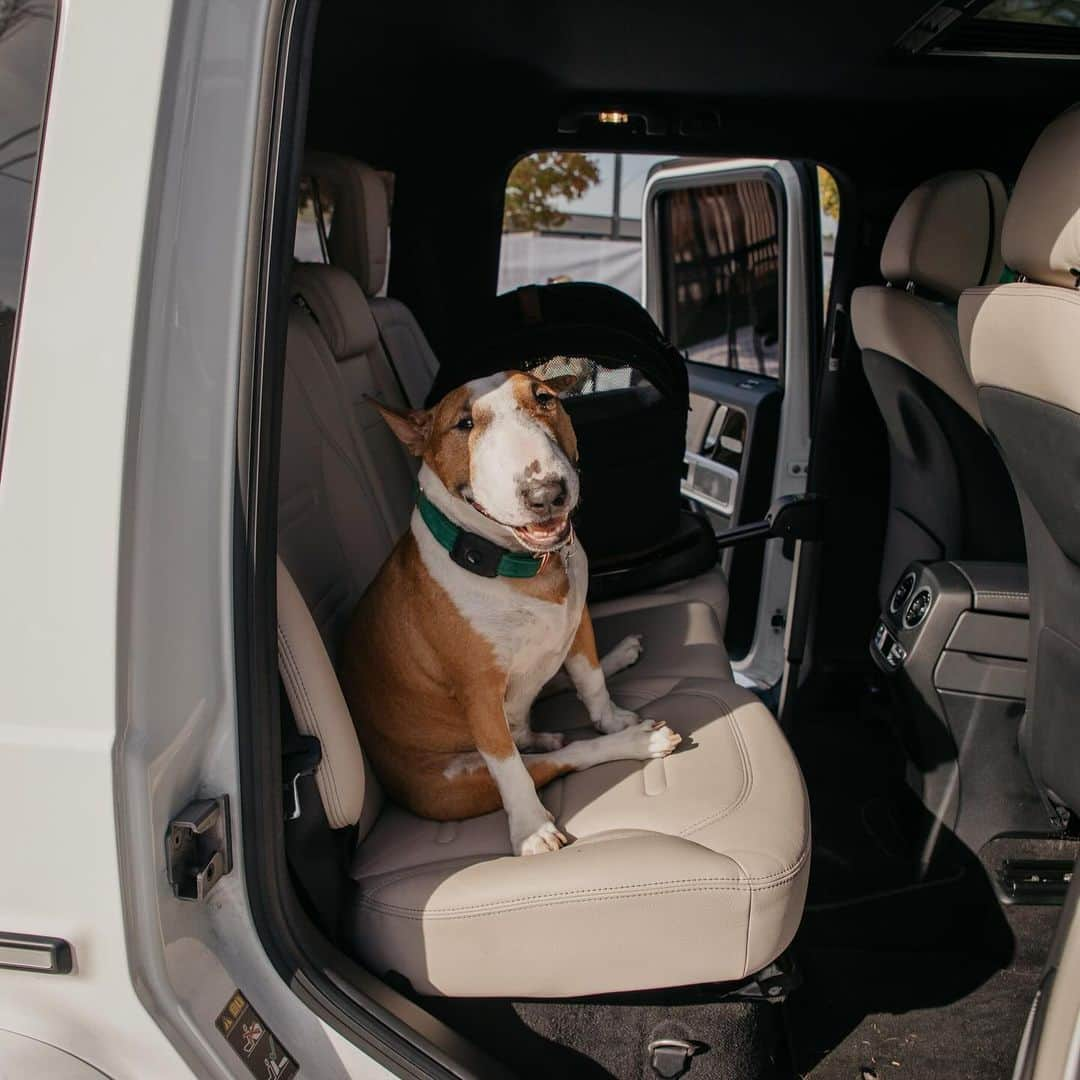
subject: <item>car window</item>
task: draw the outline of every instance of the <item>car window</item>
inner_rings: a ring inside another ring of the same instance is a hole
[[[309,176],[301,176],[296,231],[294,241],[294,258],[301,262],[314,263],[325,263],[329,261],[326,245],[333,219],[334,204],[332,191]]]
[[[724,180],[662,192],[656,198],[662,256],[671,270],[664,278],[664,324],[669,339],[692,360],[775,378],[780,375],[781,249],[780,221],[776,194],[770,182],[760,178]]]
[[[822,288],[824,304],[823,316],[827,313],[832,281],[836,235],[838,230],[840,214],[840,200],[838,183],[834,175],[820,164],[817,168],[819,199],[821,252],[822,260]]]
[[[498,283],[499,294],[525,285],[575,281],[597,282],[613,286],[642,302],[642,199],[649,173],[661,163],[674,160],[670,155],[596,153],[551,150],[536,152],[518,160],[506,182]]]
[[[0,406],[6,401],[18,306],[22,284],[46,94],[49,80],[55,18],[55,3],[45,0],[9,0],[0,4]]]

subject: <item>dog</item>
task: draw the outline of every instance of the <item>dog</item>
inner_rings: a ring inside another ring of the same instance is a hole
[[[573,426],[559,398],[568,380],[542,380],[515,370],[475,380],[450,392],[431,409],[396,411],[373,401],[397,438],[420,460],[416,505],[407,530],[360,601],[346,635],[342,667],[344,692],[362,743],[387,794],[417,815],[438,820],[458,820],[505,808],[513,853],[527,855],[555,851],[569,841],[540,801],[537,790],[559,776],[603,762],[668,756],[680,742],[680,735],[613,703],[605,678],[637,661],[642,651],[641,637],[627,637],[600,661],[586,602],[588,564],[569,519],[579,499],[578,454]],[[560,734],[532,731],[529,711],[539,692],[563,667],[600,736],[565,742]]]

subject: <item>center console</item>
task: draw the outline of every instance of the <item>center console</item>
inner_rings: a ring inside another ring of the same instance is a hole
[[[900,702],[905,742],[917,774],[910,778],[935,823],[941,823],[977,852],[987,840],[1002,833],[1046,830],[1047,816],[1019,750],[1019,728],[1024,715],[1028,646],[1028,596],[1026,567],[1019,563],[943,562],[909,564],[898,580],[872,636],[870,651],[876,665],[888,676]]]

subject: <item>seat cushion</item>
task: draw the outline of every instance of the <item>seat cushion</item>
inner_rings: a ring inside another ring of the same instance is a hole
[[[532,857],[512,857],[504,812],[460,822],[425,821],[389,804],[356,853],[352,870],[355,886],[345,931],[358,957],[375,973],[401,972],[418,991],[453,996],[563,997],[742,979],[770,963],[787,947],[798,926],[805,895],[810,841],[809,814],[804,784],[792,752],[771,714],[752,694],[725,680],[627,676],[612,685],[616,700],[647,717],[666,721],[684,740],[670,759],[609,763],[556,780],[541,795],[572,843],[561,851]],[[568,692],[543,701],[533,710],[536,727],[574,730],[574,736],[593,737],[580,703]]]
[[[665,676],[714,678],[732,680],[732,670],[723,640],[723,630],[712,606],[701,601],[681,602],[670,596],[667,603],[634,608],[616,609],[613,613],[600,615],[591,608],[598,651],[601,657],[627,636],[641,635],[644,650],[638,661],[630,668],[614,677],[611,685],[616,686],[623,679],[661,674]]]
[[[711,606],[722,632],[726,624],[729,600],[729,591],[726,577],[721,567],[718,565],[694,577],[660,586],[622,597],[590,603],[590,607],[594,620],[601,616],[688,601],[703,601]]]

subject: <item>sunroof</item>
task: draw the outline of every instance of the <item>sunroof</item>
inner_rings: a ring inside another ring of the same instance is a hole
[[[1018,22],[1045,26],[1075,28],[1080,29],[1080,0],[994,0],[975,15],[975,19],[999,22]]]
[[[1005,59],[1050,60],[1080,60],[1080,0],[941,0],[909,29],[896,44],[899,50],[909,53],[943,56],[978,56]]]

